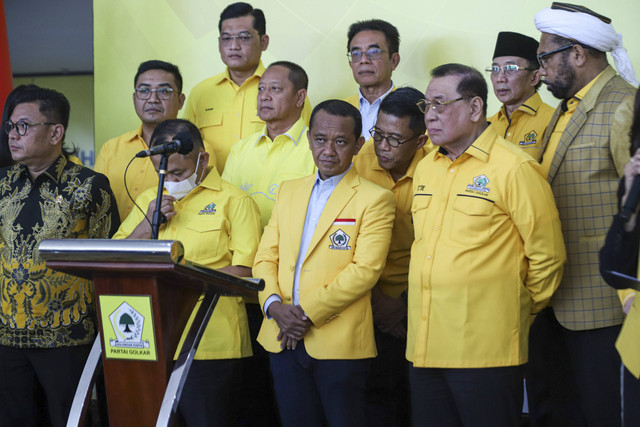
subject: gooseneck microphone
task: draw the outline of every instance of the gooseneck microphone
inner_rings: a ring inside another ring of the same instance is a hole
[[[193,150],[194,144],[192,139],[187,132],[182,132],[175,135],[171,141],[164,143],[155,145],[147,150],[143,150],[137,153],[135,157],[146,157],[159,154],[169,155],[174,153],[187,154]]]

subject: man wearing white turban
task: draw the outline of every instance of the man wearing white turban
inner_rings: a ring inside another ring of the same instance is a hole
[[[538,160],[553,190],[560,216],[567,253],[567,260],[562,281],[552,299],[548,336],[559,336],[559,341],[551,344],[545,339],[537,340],[532,334],[530,346],[538,348],[551,345],[556,352],[566,348],[568,358],[556,357],[537,364],[541,368],[527,379],[533,385],[558,372],[565,372],[568,384],[555,378],[549,383],[575,388],[579,409],[570,412],[572,425],[620,426],[620,360],[613,346],[624,318],[621,302],[614,290],[608,289],[598,271],[598,250],[603,244],[611,219],[617,211],[616,190],[629,158],[629,131],[632,118],[633,98],[637,81],[620,35],[615,32],[609,19],[581,6],[554,2],[551,7],[540,11],[535,18],[536,27],[542,32],[538,53],[541,75],[550,92],[562,101],[554,113],[544,136]],[[620,75],[608,64],[606,52],[610,51]],[[558,405],[553,399],[560,391],[551,389],[547,403]]]

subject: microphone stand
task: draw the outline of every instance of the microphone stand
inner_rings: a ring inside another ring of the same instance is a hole
[[[161,157],[158,174],[159,178],[158,190],[157,191],[156,206],[153,214],[152,223],[152,230],[151,239],[156,240],[158,239],[159,232],[159,228],[162,223],[166,222],[166,217],[162,214],[161,210],[161,206],[163,193],[164,184],[169,155],[165,154],[162,154]]]

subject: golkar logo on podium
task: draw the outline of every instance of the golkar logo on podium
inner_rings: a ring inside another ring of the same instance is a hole
[[[112,358],[143,360],[156,360],[156,351],[151,312],[151,302],[149,296],[128,296],[100,295],[100,301],[104,339],[105,357]]]

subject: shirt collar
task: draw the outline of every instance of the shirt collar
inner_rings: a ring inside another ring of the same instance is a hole
[[[67,165],[68,161],[66,157],[62,154],[41,174],[36,178],[44,177],[58,183],[66,165]],[[14,166],[19,169],[21,174],[25,174],[30,180],[31,178],[27,166],[18,163]]]
[[[380,104],[383,99],[390,93],[395,90],[395,86],[392,80],[390,89],[382,95],[376,99],[373,103],[369,104],[369,101],[363,96],[361,91],[359,87],[358,91],[359,101],[359,105],[362,106],[363,104],[368,105],[375,105]]]
[[[232,80],[230,74],[229,69],[230,68],[226,67],[224,72],[218,75],[216,81],[214,81],[215,84],[219,84],[227,81],[237,86]],[[253,75],[248,78],[243,84],[244,85],[251,80],[256,78],[259,80],[266,69],[261,60],[259,64],[253,74]]]
[[[467,149],[467,150],[458,157],[461,157],[467,154],[472,156],[484,162],[488,160],[490,152],[495,142],[497,134],[496,134],[493,126],[488,125],[485,129]],[[443,156],[447,157],[447,150],[443,147],[439,147],[434,157],[434,161]]]
[[[208,172],[203,181],[198,185],[200,186],[214,190],[219,191],[221,187],[221,179],[220,175],[215,167],[210,166],[206,168],[207,172]]]
[[[314,182],[314,186],[317,185],[328,185],[334,188],[335,188],[346,174],[350,171],[353,166],[353,162],[346,171],[339,175],[333,176],[324,180],[322,180],[320,176],[319,171],[316,171],[316,178]]]
[[[581,89],[572,97],[568,99],[564,99],[561,103],[561,108],[563,112],[572,111],[576,108],[578,103],[583,99],[589,90],[593,87],[595,83],[600,77],[606,69],[600,73],[585,86]]]
[[[537,91],[513,112],[520,111],[526,114],[532,115],[532,116],[536,114],[542,103],[542,99]],[[503,103],[499,111],[497,119],[499,120],[507,117],[506,111],[506,107]]]
[[[254,145],[255,146],[262,142],[266,143],[270,142],[275,142],[275,140],[279,140],[284,139],[284,141],[289,140],[296,146],[297,146],[307,130],[306,122],[301,116],[286,132],[282,134],[277,136],[273,141],[271,141],[267,134],[267,129],[266,124],[263,128],[259,136]]]
[[[397,181],[399,182],[404,179],[408,177],[413,178],[417,165],[425,156],[426,151],[425,151],[424,147],[417,150],[404,175]],[[390,173],[379,165],[377,155],[373,155],[372,161],[371,168],[378,171],[385,173],[391,177]]]

